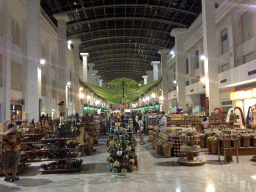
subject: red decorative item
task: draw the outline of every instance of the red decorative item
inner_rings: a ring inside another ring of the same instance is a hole
[[[62,101],[57,104],[57,105],[62,106],[64,105],[64,101]]]

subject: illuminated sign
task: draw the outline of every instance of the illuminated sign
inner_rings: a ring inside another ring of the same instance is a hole
[[[238,100],[245,99],[256,98],[256,88],[253,88],[255,89],[241,91],[233,92],[231,92],[230,97],[231,100]]]

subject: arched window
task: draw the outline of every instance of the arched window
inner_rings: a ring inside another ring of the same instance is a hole
[[[18,22],[16,20],[12,19],[11,23],[12,31],[11,30],[12,37],[12,41],[15,45],[20,46],[20,28]]]
[[[224,28],[220,33],[221,46],[220,49],[221,47],[220,51],[221,55],[222,55],[227,52],[229,51],[229,47],[228,34],[228,29],[226,28]]]
[[[41,45],[41,59],[46,59],[46,55],[45,50],[43,45]]]
[[[252,11],[248,11],[244,13],[243,13],[240,18],[238,22],[237,31],[238,41],[238,45],[240,45],[247,41],[251,39],[255,36],[254,25],[254,16]]]
[[[0,36],[3,36],[3,19],[0,19]],[[0,8],[0,18],[3,18],[2,10]]]

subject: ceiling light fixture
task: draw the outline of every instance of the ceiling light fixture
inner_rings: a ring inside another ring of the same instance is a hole
[[[199,58],[204,61],[208,58],[204,55],[203,55]]]
[[[44,65],[46,63],[45,59],[41,59],[40,62],[40,64]]]

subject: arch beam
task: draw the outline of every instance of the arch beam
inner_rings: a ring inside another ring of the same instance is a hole
[[[75,26],[76,25],[89,24],[95,22],[109,21],[118,20],[141,20],[153,22],[162,23],[170,25],[173,25],[181,27],[188,27],[187,25],[176,22],[175,22],[168,20],[160,19],[145,17],[109,17],[107,18],[102,18],[86,20],[74,22],[71,23],[71,22],[67,24],[67,27]]]

